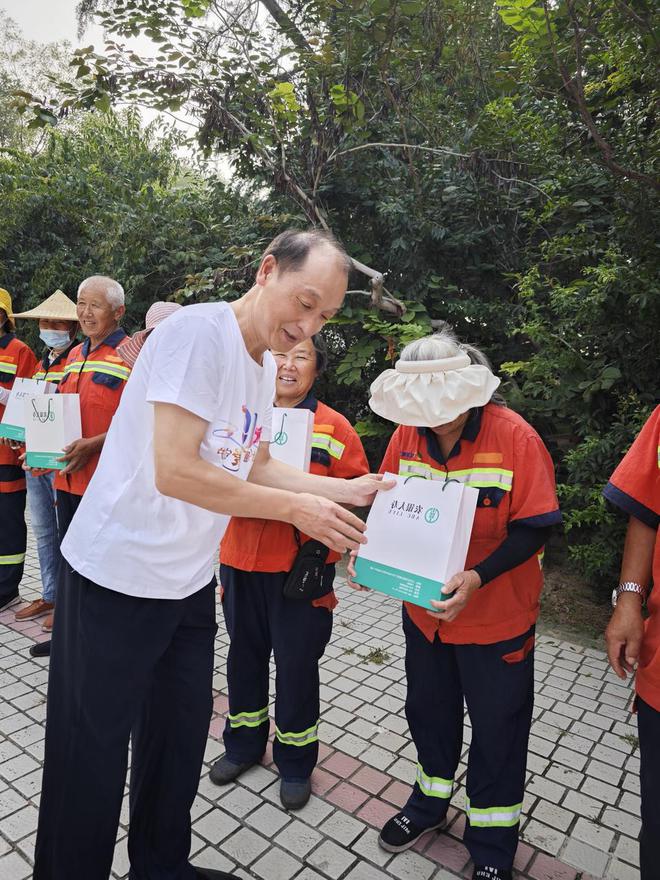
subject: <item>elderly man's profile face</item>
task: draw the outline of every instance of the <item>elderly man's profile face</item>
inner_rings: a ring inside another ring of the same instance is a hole
[[[327,321],[335,315],[343,303],[348,280],[340,257],[332,247],[322,244],[311,249],[303,265],[297,270],[280,270],[274,257],[268,256],[262,261],[256,282],[262,289],[258,319],[262,327],[261,335],[268,349],[285,352],[319,332]]]
[[[90,282],[83,287],[78,296],[77,305],[77,313],[81,328],[84,335],[97,339],[105,338],[115,328],[124,312],[124,306],[117,307],[108,301],[107,286],[104,282]]]

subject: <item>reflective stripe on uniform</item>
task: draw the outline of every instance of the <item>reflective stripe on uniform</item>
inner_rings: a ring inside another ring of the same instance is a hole
[[[466,810],[467,816],[472,827],[511,827],[519,823],[523,803],[509,806],[502,806],[485,808],[473,808],[468,798]]]
[[[60,371],[52,371],[52,370],[47,373],[43,370],[41,370],[34,374],[33,379],[38,380],[43,380],[55,382],[59,382],[63,378],[65,374],[64,370]]]
[[[125,380],[129,379],[130,373],[130,368],[118,364],[110,363],[106,361],[96,361],[89,360],[85,361],[78,361],[67,364],[64,371],[65,375],[85,373],[91,372],[107,374]]]
[[[337,460],[341,459],[345,450],[345,445],[327,434],[318,432],[313,432],[312,447],[314,447],[328,451],[331,456]]]
[[[22,553],[6,555],[0,555],[0,565],[14,565],[19,564],[24,562],[26,554],[25,552]]]
[[[453,479],[475,488],[490,487],[496,487],[506,491],[512,491],[513,471],[499,468],[482,467],[448,471],[433,467],[425,462],[400,459],[399,464],[399,476],[419,476],[428,479],[442,480]]]
[[[420,764],[417,764],[416,781],[422,793],[427,796],[445,799],[450,799],[453,788],[453,780],[447,779],[440,777],[433,777],[426,774]]]
[[[256,712],[245,712],[228,715],[231,728],[248,727],[257,727],[264,723],[268,722],[268,705],[266,707]]]
[[[319,722],[317,721],[314,725],[306,730],[299,733],[295,732],[282,732],[276,727],[275,733],[279,742],[285,745],[299,746],[304,746],[312,743],[318,740],[318,728]]]
[[[0,373],[6,373],[10,375],[16,375],[17,369],[17,364],[3,361],[0,361]]]

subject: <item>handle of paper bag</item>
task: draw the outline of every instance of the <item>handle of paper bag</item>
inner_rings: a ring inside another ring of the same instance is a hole
[[[443,483],[442,491],[444,492],[445,489],[447,485],[453,482],[460,483],[459,479],[451,478],[450,479],[446,479]]]

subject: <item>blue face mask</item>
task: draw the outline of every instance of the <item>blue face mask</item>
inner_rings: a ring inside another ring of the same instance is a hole
[[[59,330],[45,329],[47,330],[40,330],[40,338],[49,349],[59,349],[64,348],[70,343],[70,336],[68,332]]]

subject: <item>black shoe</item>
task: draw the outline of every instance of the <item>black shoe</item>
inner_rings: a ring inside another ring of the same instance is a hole
[[[472,876],[472,880],[512,880],[512,871],[494,867],[476,865]]]
[[[414,822],[401,811],[387,822],[380,833],[378,840],[379,846],[389,852],[402,852],[413,846],[420,837],[429,831],[438,829],[444,826],[445,822],[444,817],[435,824],[428,826],[420,825]]]
[[[0,612],[9,608],[18,603],[22,601],[18,592],[17,592],[9,597],[0,598]]]
[[[224,755],[215,762],[210,771],[209,776],[212,782],[218,785],[225,785],[231,783],[243,773],[256,764],[257,762],[236,763],[229,760],[228,756]]]
[[[45,640],[47,641],[39,642],[31,646],[29,650],[30,656],[40,658],[45,657],[49,657],[51,652],[51,640]]]
[[[239,880],[237,875],[227,873],[216,869],[204,868],[193,866],[197,876],[201,880]]]
[[[280,786],[280,799],[284,808],[288,810],[299,810],[307,804],[311,794],[311,783],[309,778],[302,780],[288,780],[282,779]]]

